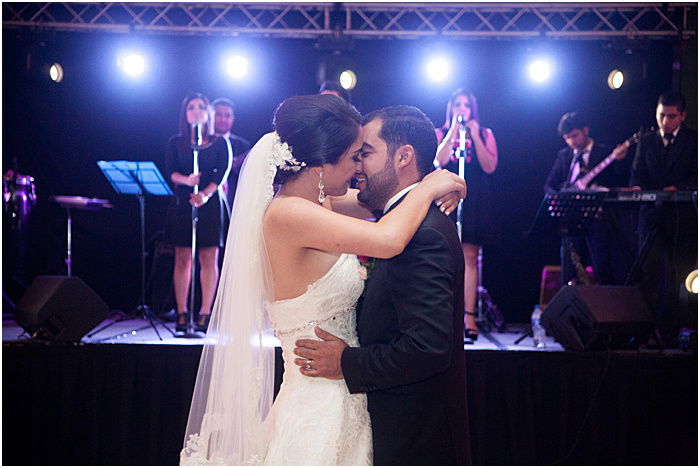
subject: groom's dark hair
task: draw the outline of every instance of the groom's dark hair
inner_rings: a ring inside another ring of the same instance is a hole
[[[434,161],[437,150],[437,139],[433,125],[429,118],[418,108],[406,105],[397,105],[383,108],[368,114],[363,118],[362,126],[377,118],[383,121],[379,137],[387,143],[389,157],[400,147],[407,144],[412,146],[416,153],[417,168],[421,178],[431,172],[434,168]]]
[[[338,96],[327,94],[323,95],[310,95],[290,97],[280,104],[274,113],[273,126],[281,140],[290,146],[294,158],[310,167],[317,167],[327,163],[335,165],[356,139],[360,131],[361,116],[354,107]],[[277,171],[274,183],[279,184],[286,182],[301,172],[287,171]]]

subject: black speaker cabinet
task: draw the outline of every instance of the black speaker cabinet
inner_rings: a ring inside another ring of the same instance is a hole
[[[38,276],[18,303],[15,313],[15,320],[30,334],[42,338],[60,341],[78,341],[89,331],[95,327],[107,317],[108,311],[108,306],[97,294],[80,279],[76,277],[56,276]]]
[[[651,316],[638,288],[622,286],[565,286],[554,296],[542,314],[542,322],[549,335],[553,336],[564,348],[574,350],[586,350],[614,348],[635,348],[646,342],[652,329]]]

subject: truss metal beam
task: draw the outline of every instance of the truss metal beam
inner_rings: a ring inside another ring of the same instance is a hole
[[[686,38],[697,34],[697,3],[441,3],[119,3],[20,3],[2,2],[3,28],[28,28],[44,30],[127,33],[133,31],[157,34],[242,35],[295,38],[348,37],[357,39],[441,37],[459,39],[474,39],[547,37],[565,39],[645,38],[658,39]]]

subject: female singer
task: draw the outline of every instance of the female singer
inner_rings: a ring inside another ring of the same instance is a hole
[[[439,166],[458,173],[458,156],[460,123],[457,121],[460,114],[466,128],[467,142],[467,154],[465,158],[465,177],[467,184],[468,195],[463,203],[462,230],[462,244],[465,262],[465,286],[464,290],[465,308],[465,338],[473,342],[478,339],[475,308],[476,304],[478,275],[477,266],[477,259],[480,246],[492,240],[495,236],[492,203],[492,194],[489,177],[497,168],[498,154],[496,139],[491,129],[480,126],[476,96],[461,87],[454,92],[447,104],[445,124],[436,130],[438,145],[436,160]]]
[[[169,214],[167,239],[175,246],[175,264],[173,277],[177,308],[176,330],[181,333],[187,330],[187,306],[192,264],[192,206],[198,207],[197,245],[200,268],[201,304],[195,326],[195,331],[206,332],[218,280],[218,254],[224,238],[222,192],[219,185],[228,178],[233,154],[227,140],[213,135],[212,109],[207,98],[198,92],[186,97],[182,103],[179,118],[179,134],[169,138],[166,154],[166,173],[174,187],[176,206]],[[199,173],[193,173],[193,152],[196,124],[200,124],[202,140],[198,155]],[[195,195],[193,188],[196,184],[200,190]]]

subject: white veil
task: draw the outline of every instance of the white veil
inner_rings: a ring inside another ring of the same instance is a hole
[[[278,159],[280,150],[288,151],[286,145],[281,148],[277,133],[268,133],[257,142],[250,152],[243,166],[235,198],[221,277],[208,332],[199,367],[180,461],[181,465],[243,465],[260,463],[264,458],[268,439],[263,424],[272,404],[274,379],[274,347],[270,344],[272,332],[265,306],[266,300],[271,300],[272,285],[269,262],[262,233],[262,222],[265,211],[273,196],[273,181],[277,168],[274,161]]]

